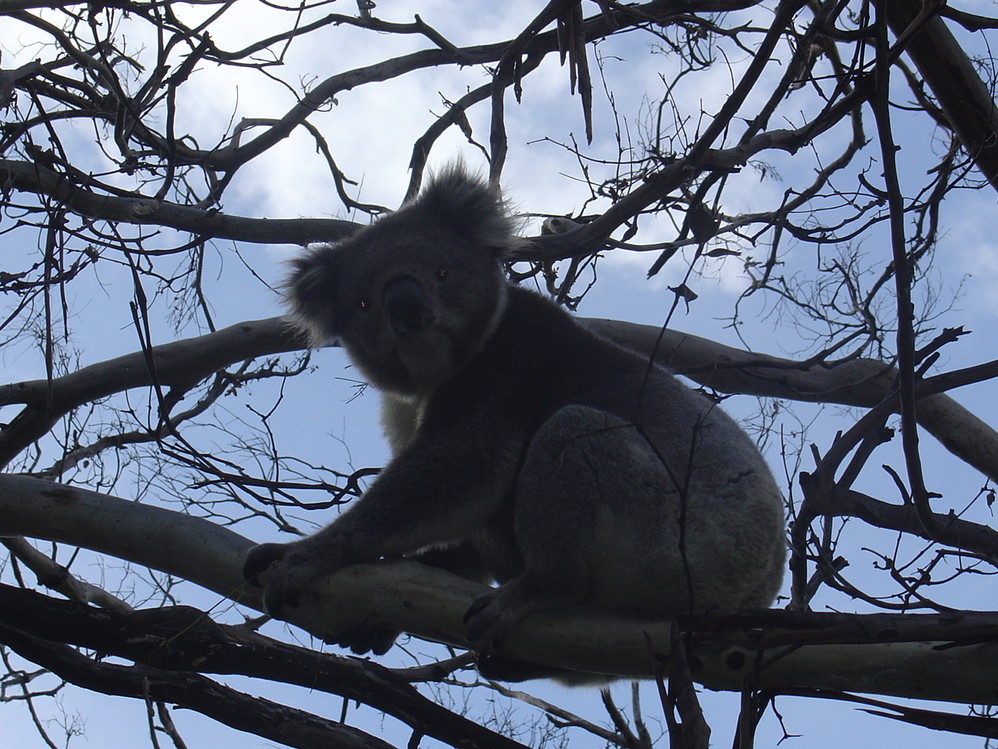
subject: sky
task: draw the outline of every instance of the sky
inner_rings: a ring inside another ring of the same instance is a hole
[[[341,170],[361,179],[356,198],[395,207],[404,193],[413,134],[421,132],[444,107],[436,91],[452,100],[484,80],[478,70],[429,70],[390,84],[352,89],[311,120],[333,146]],[[569,152],[553,142],[582,134],[582,105],[568,91],[566,70],[548,62],[525,85],[522,105],[507,99],[510,152],[503,182],[515,206],[529,213],[575,214],[586,206],[587,191],[578,180],[579,167]],[[389,457],[377,425],[376,400],[369,390],[358,396],[354,373],[340,350],[315,353],[315,371],[293,381],[273,422],[286,452],[330,467],[380,465]],[[994,358],[993,330],[998,256],[993,247],[994,194],[988,191],[963,194],[946,206],[936,269],[943,290],[963,289],[945,324],[964,324],[975,336],[947,349],[941,366],[954,368]],[[326,169],[309,135],[298,132],[240,172],[226,194],[224,210],[234,214],[271,217],[324,216],[355,218],[338,204]],[[776,746],[785,733],[804,736],[780,745],[818,748],[837,746],[980,747],[983,741],[904,726],[844,704],[782,697],[777,705],[784,723],[770,710],[760,727],[756,747]],[[661,92],[662,55],[649,55],[646,38],[619,37],[601,45],[602,77],[597,83],[595,154],[615,153],[616,140],[639,142],[653,104],[645,92]],[[182,125],[202,146],[217,142],[228,123],[244,118],[273,118],[290,106],[291,93],[250,73],[203,67],[184,85],[178,105]],[[124,267],[101,268],[70,291],[74,334],[70,347],[84,364],[136,350],[135,334],[128,325],[129,279]],[[579,313],[658,325],[664,321],[681,268],[675,264],[650,281],[644,275],[654,255],[620,252],[609,255]],[[420,37],[372,37],[338,28],[333,46],[322,33],[293,46],[280,75],[287,81],[307,81],[383,59],[390,44],[395,55],[427,46]],[[142,704],[69,690],[56,697],[45,719],[57,736],[60,711],[85,725],[85,734],[69,744],[114,749],[139,745],[146,731]],[[221,242],[205,271],[213,286],[212,313],[219,326],[282,313],[278,296],[249,273]],[[716,261],[696,283],[699,299],[672,320],[673,327],[739,347],[743,342],[723,317],[747,282],[739,260]],[[474,25],[449,2],[420,2],[419,16],[462,45],[515,36],[538,4],[473,2]],[[752,302],[745,308],[744,342],[757,350],[793,357],[807,351],[809,340],[778,310]],[[673,93],[674,100],[715,112],[730,90],[728,69],[722,65],[684,81]],[[733,181],[723,207],[731,213],[751,211],[779,200],[784,184],[745,173]],[[224,24],[212,38],[230,48],[275,27],[275,15],[257,3],[241,2],[239,23]],[[192,748],[226,740],[251,749],[268,745],[255,737],[239,735],[183,710],[174,716]],[[718,747],[730,744],[738,709],[737,695],[704,692],[701,698]],[[25,709],[16,704],[1,705],[0,746],[41,747]],[[238,249],[267,283],[280,280],[295,247],[242,245]],[[973,496],[981,479],[950,471],[953,460],[927,438],[923,442],[930,475],[947,475],[947,493]],[[843,410],[797,406],[800,421],[811,424],[806,437],[827,448],[834,430],[853,421]],[[525,688],[587,716],[602,715],[597,692],[530,683]],[[335,718],[342,708],[338,699],[293,688],[278,688],[267,696]],[[38,54],[32,31],[0,31],[3,67],[12,68]],[[155,298],[154,337],[160,343],[197,332],[196,320],[181,325],[170,313],[170,297]],[[16,345],[0,353],[9,381],[44,376],[31,352]],[[459,134],[450,133],[436,146],[431,164],[438,167],[460,153],[471,165],[482,167],[480,155]],[[963,390],[956,396],[989,423],[998,423],[998,402],[980,385]],[[129,577],[119,562],[92,557],[78,566],[99,582]],[[65,130],[74,152],[99,172],[103,157],[92,149],[92,132]],[[877,560],[859,549],[882,538],[854,532],[847,541],[858,577]],[[925,132],[902,133],[905,169],[915,175],[925,162],[907,156],[927,147]],[[789,178],[815,164],[809,155],[771,157],[771,169]],[[381,2],[376,14],[390,20],[411,21],[411,3]],[[752,417],[761,406],[754,398],[727,400],[725,408],[739,417]],[[219,603],[190,585],[181,587],[185,602],[210,608]],[[640,241],[653,242],[669,237],[670,225],[643,224]],[[278,540],[269,525],[247,523],[238,530],[258,540]],[[892,496],[886,477],[871,477],[865,488],[875,496]],[[154,42],[135,27],[127,39],[135,55]],[[658,715],[651,686],[645,684],[643,712],[650,723]],[[484,108],[471,117],[477,138],[484,143],[488,130]],[[408,735],[386,721],[385,739],[404,746]],[[367,713],[357,724],[375,733],[383,729],[378,716]],[[980,607],[981,589],[971,587],[954,595]],[[766,455],[778,476],[782,473],[778,445],[770,444]],[[967,2],[959,7],[972,12],[993,13],[993,3]],[[239,405],[226,415],[224,403],[219,419],[251,421]],[[620,682],[612,687],[619,704],[629,704],[629,685]],[[37,251],[32,239],[18,234],[25,259]],[[398,649],[388,657],[389,664],[412,664]],[[788,255],[804,273],[814,258]],[[256,693],[263,685],[234,679],[235,686]],[[279,397],[259,386],[260,403]],[[575,739],[573,746],[601,746],[601,742]],[[525,233],[537,232],[537,219],[527,219]],[[612,91],[618,115],[615,119],[605,91]],[[107,319],[124,321],[117,330],[105,325]],[[283,624],[273,623],[269,633],[284,632]],[[736,72],[747,60],[730,59]],[[300,522],[323,523],[327,519],[310,517]]]

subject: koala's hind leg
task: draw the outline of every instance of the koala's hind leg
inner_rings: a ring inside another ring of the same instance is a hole
[[[476,601],[465,616],[469,641],[477,645],[500,645],[514,624],[532,612],[564,608],[593,599],[594,588],[605,587],[603,561],[607,554],[628,557],[641,554],[640,548],[616,546],[634,524],[655,520],[656,510],[648,511],[648,505],[657,504],[665,471],[658,465],[652,482],[647,480],[648,465],[655,463],[654,454],[634,425],[605,412],[584,406],[565,406],[540,428],[531,442],[517,483],[514,521],[515,537],[524,562],[524,572]]]

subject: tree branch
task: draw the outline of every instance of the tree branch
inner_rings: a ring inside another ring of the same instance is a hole
[[[857,359],[838,362],[800,362],[736,349],[699,337],[673,330],[662,331],[657,327],[610,320],[584,319],[589,327],[625,346],[646,355],[654,354],[656,362],[703,385],[725,393],[734,393],[873,408],[892,393],[897,371],[887,364],[870,359]],[[955,382],[968,382],[940,374],[938,390],[931,388],[928,379],[919,384],[918,422],[952,453],[989,477],[998,481],[998,432],[941,391]],[[987,369],[974,368],[978,381],[998,377],[998,367],[992,363]]]
[[[866,358],[830,364],[823,362],[799,362],[741,350],[678,331],[614,320],[579,318],[586,326],[628,348],[648,356],[654,352],[656,362],[703,385],[724,392],[815,402],[825,402],[870,408],[884,400],[893,386],[895,371],[887,364]],[[84,403],[132,388],[150,386],[155,382],[141,351],[89,366],[49,382],[40,379],[0,386],[0,405],[21,403],[26,406],[0,434],[0,464],[6,463],[49,430],[64,413]],[[305,342],[282,317],[238,323],[217,332],[154,347],[151,352],[159,383],[181,390],[189,387],[235,361],[303,349]],[[998,480],[998,433],[946,394],[927,395],[922,389],[918,412],[919,423],[954,454],[990,477]],[[998,376],[994,366],[976,370],[977,381]],[[968,382],[942,374],[940,390]]]
[[[934,16],[927,19],[922,27],[906,39],[904,50],[911,57],[923,79],[932,92],[967,152],[994,188],[998,190],[998,108],[995,104],[992,93],[982,79],[966,53],[950,32],[942,18]],[[924,4],[921,0],[892,0],[885,3],[888,22],[895,35],[900,38],[917,18]],[[940,9],[945,3],[938,3]]]
[[[90,690],[111,695],[169,702],[201,713],[228,726],[293,747],[308,749],[318,746],[333,746],[344,749],[393,749],[392,745],[340,722],[326,719],[221,685],[195,673],[168,671],[137,666],[127,667],[89,658],[65,645],[51,643],[0,623],[0,640],[23,657],[49,670],[64,680]]]
[[[133,388],[158,384],[183,392],[230,364],[252,358],[303,349],[306,341],[283,317],[243,322],[206,335],[155,346],[148,352],[137,352],[85,367],[52,381],[38,380],[0,386],[0,405],[22,403],[26,406],[0,433],[0,465],[6,464],[30,444],[45,435],[63,414],[82,404]],[[150,371],[149,360],[155,371]]]
[[[695,616],[687,625],[708,634],[696,639],[694,680],[710,688],[740,691],[748,677],[761,689],[822,688],[971,703],[993,703],[998,695],[992,675],[998,667],[997,613],[963,613],[937,615],[871,616],[818,615],[793,612],[757,612],[734,615],[738,631],[719,636],[712,623],[726,620],[715,613]],[[88,491],[21,476],[0,476],[0,535],[28,535],[86,547],[183,577],[239,602],[259,608],[258,590],[238,582],[243,556],[251,541],[205,520]],[[289,609],[289,620],[320,638],[362,622],[399,628],[424,638],[464,647],[463,614],[484,586],[407,560],[347,567],[319,582],[300,608]],[[670,650],[669,622],[622,617],[581,608],[534,615],[517,628],[504,646],[503,655],[559,668],[632,677],[652,677]],[[824,622],[833,627],[825,636],[807,635],[800,646],[792,631]],[[648,655],[650,642],[657,657]]]
[[[72,181],[70,177],[33,163],[1,159],[0,164],[0,184],[9,183],[14,189],[49,197],[80,216],[114,222],[162,226],[188,232],[202,238],[215,238],[266,244],[271,243],[303,244],[320,241],[333,241],[344,238],[357,230],[358,225],[353,222],[335,219],[262,219],[229,215],[210,209],[178,204],[146,197],[129,197],[102,195]]]
[[[123,657],[154,671],[156,681],[191,679],[190,673],[236,674],[296,685],[356,700],[399,719],[418,733],[457,747],[467,740],[476,746],[497,749],[521,749],[525,747],[439,705],[419,693],[407,680],[374,662],[322,653],[274,640],[249,631],[246,626],[219,625],[202,611],[185,606],[146,609],[127,613],[109,611],[68,601],[57,600],[29,591],[0,584],[0,642],[4,639],[5,626],[20,632],[30,631],[34,637]],[[63,671],[56,672],[74,683],[80,682]]]

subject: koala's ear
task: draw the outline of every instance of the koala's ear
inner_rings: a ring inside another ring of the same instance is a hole
[[[336,254],[332,246],[322,245],[310,249],[300,256],[291,261],[291,271],[284,285],[284,293],[297,323],[309,331],[313,344],[318,345],[338,333],[336,309],[337,283]]]
[[[462,164],[458,163],[450,166],[434,177],[414,201],[404,208],[424,216],[437,225],[447,226],[475,243],[500,255],[515,246],[517,242],[514,232],[514,222],[509,214],[507,205],[499,189],[468,173]]]

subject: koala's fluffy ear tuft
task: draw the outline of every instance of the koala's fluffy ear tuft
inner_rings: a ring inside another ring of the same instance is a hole
[[[292,260],[291,265],[292,270],[284,284],[284,294],[291,308],[296,323],[308,331],[314,346],[323,344],[338,333],[335,311],[336,298],[336,272],[334,266],[334,248],[328,245],[319,245],[312,248],[306,253]]]
[[[498,256],[518,243],[514,233],[514,221],[510,216],[504,199],[499,189],[468,173],[463,164],[456,162],[437,174],[418,196],[401,210],[411,209],[438,225],[447,226],[478,245],[493,250]]]

